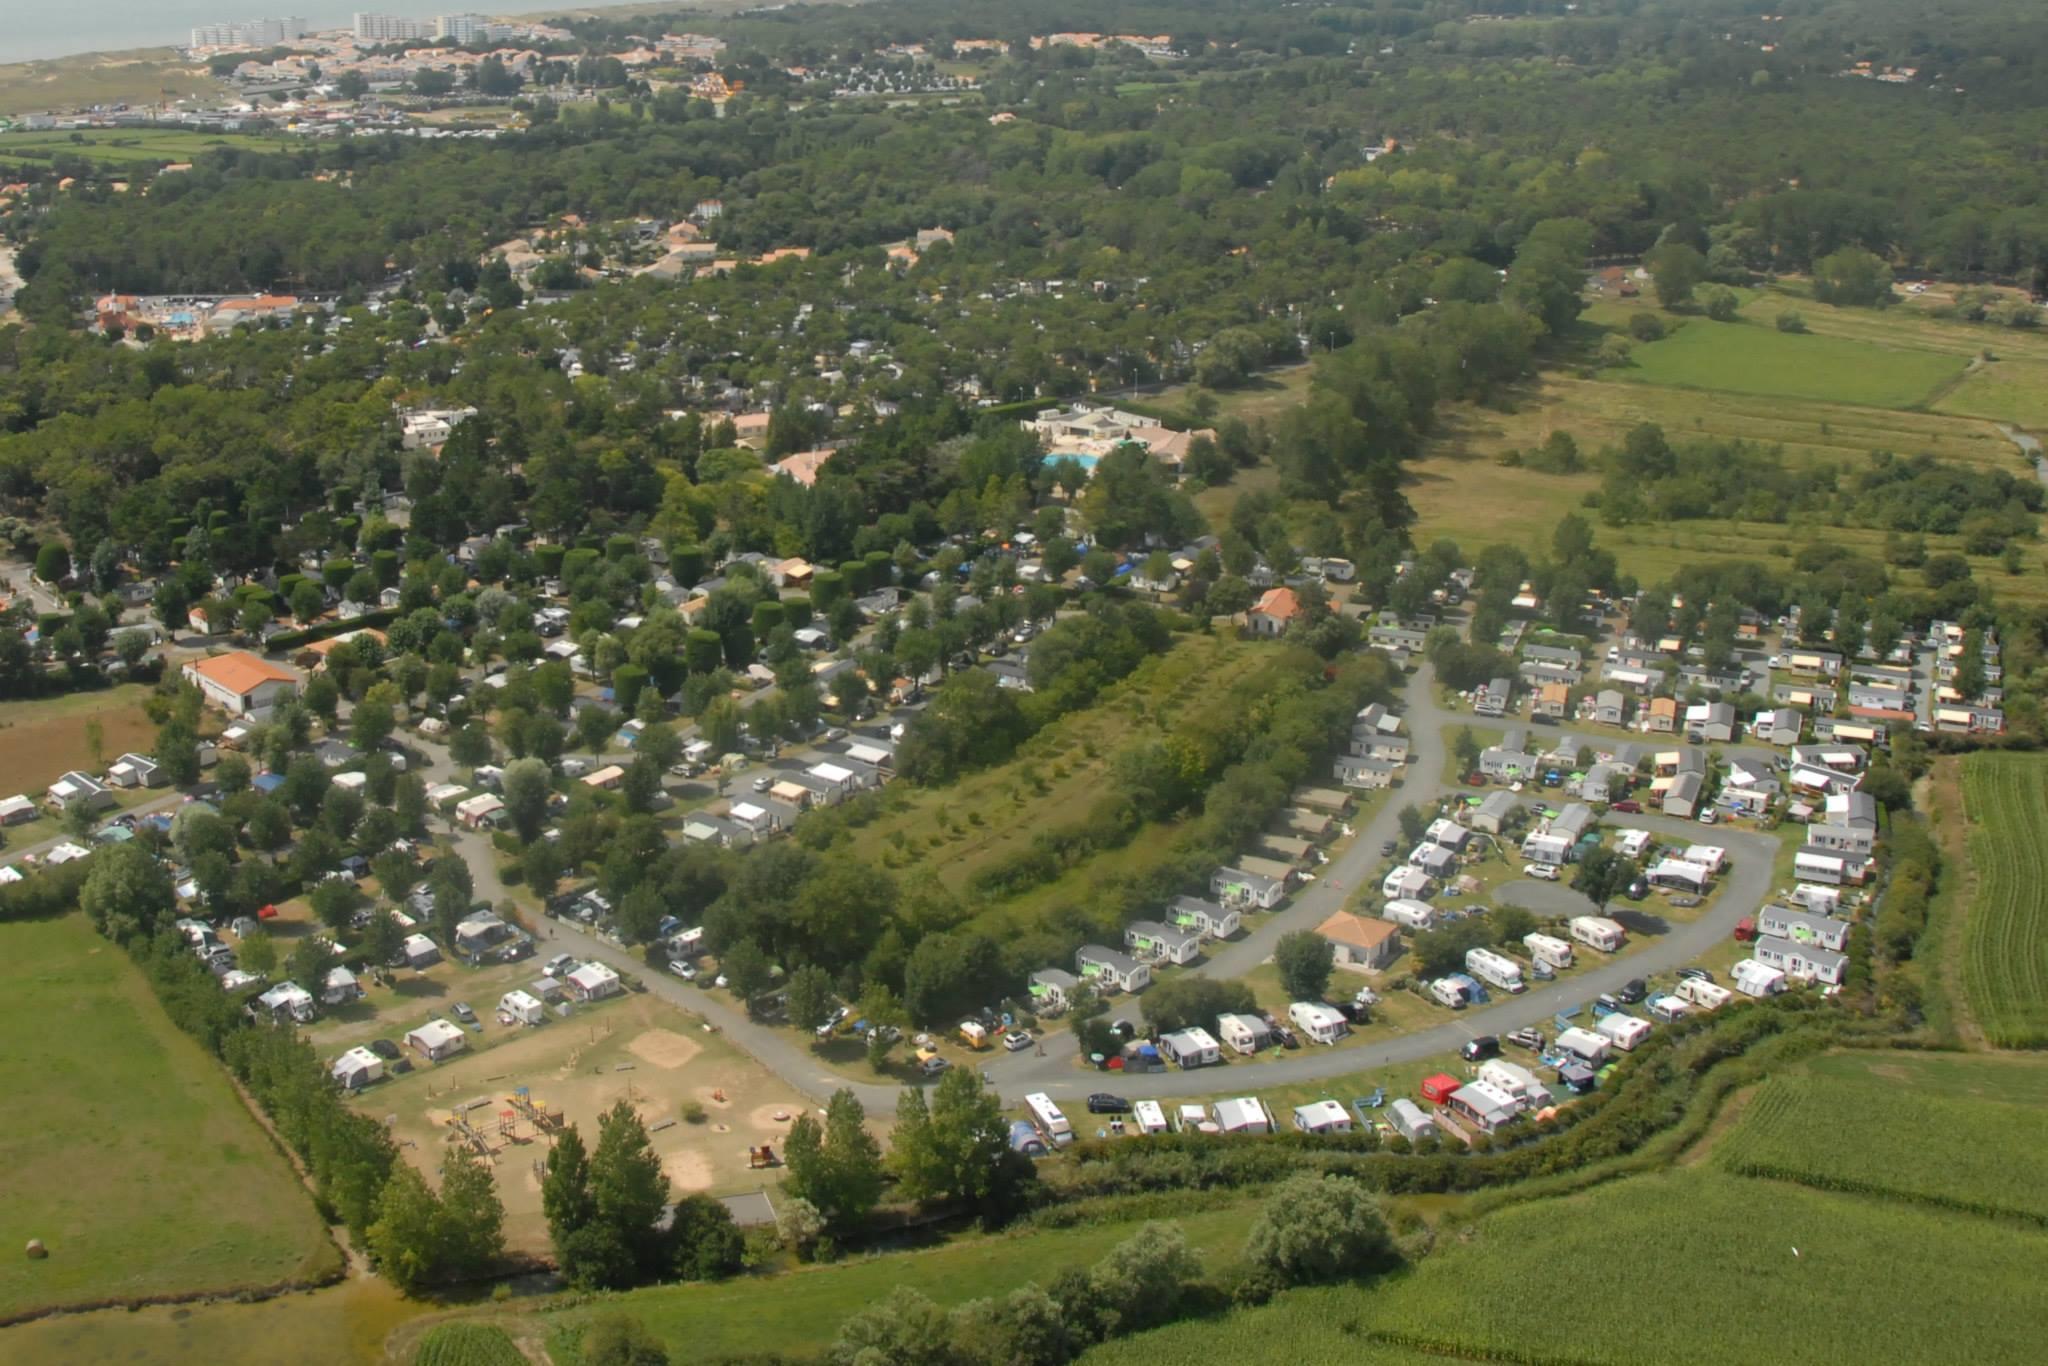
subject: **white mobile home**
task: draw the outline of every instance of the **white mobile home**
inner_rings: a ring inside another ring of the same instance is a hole
[[[1781,970],[1789,977],[1802,980],[1818,981],[1828,985],[1839,985],[1846,974],[1847,955],[1811,944],[1768,936],[1761,936],[1751,945],[1755,960],[1769,967]]]
[[[1597,1067],[1606,1061],[1610,1050],[1610,1041],[1605,1035],[1575,1026],[1560,1033],[1554,1041],[1555,1048],[1562,1052],[1571,1054],[1589,1065]]]
[[[1552,1103],[1553,1095],[1547,1086],[1530,1070],[1505,1059],[1495,1058],[1482,1063],[1478,1071],[1478,1079],[1514,1097],[1528,1107],[1543,1107]]]
[[[540,1025],[545,1019],[545,1008],[541,1001],[525,991],[516,989],[503,995],[499,1003],[499,1010],[502,1015],[525,1025]]]
[[[1421,932],[1433,929],[1436,922],[1436,910],[1429,903],[1411,899],[1397,899],[1386,903],[1383,907],[1383,918],[1411,931]]]
[[[1459,1088],[1448,1097],[1445,1105],[1456,1114],[1487,1132],[1491,1132],[1513,1120],[1520,1111],[1521,1104],[1516,1097],[1484,1081],[1476,1081]]]
[[[1226,909],[1215,903],[1190,896],[1179,896],[1168,904],[1165,913],[1166,922],[1184,930],[1191,930],[1208,939],[1223,939],[1235,934],[1241,926],[1241,912]]]
[[[1651,1024],[1641,1019],[1618,1011],[1605,1016],[1596,1022],[1595,1031],[1610,1041],[1615,1047],[1625,1051],[1633,1051],[1651,1032]]]
[[[1570,967],[1574,960],[1574,950],[1569,942],[1537,931],[1524,937],[1524,946],[1530,953],[1533,960],[1560,969]]]
[[[1728,988],[1700,979],[1687,979],[1679,982],[1674,989],[1674,994],[1681,1000],[1708,1010],[1717,1009],[1731,1000],[1733,994]]]
[[[1180,965],[1190,963],[1200,956],[1202,939],[1198,932],[1148,920],[1140,920],[1127,925],[1124,937],[1125,946],[1143,960]]]
[[[1352,1117],[1341,1103],[1329,1098],[1294,1107],[1292,1116],[1294,1127],[1300,1132],[1316,1134],[1347,1133],[1354,1127]]]
[[[1349,1025],[1342,1013],[1327,1005],[1315,1002],[1294,1002],[1289,1007],[1289,1018],[1305,1037],[1316,1043],[1332,1045],[1349,1032]]]
[[[1138,992],[1151,983],[1151,968],[1124,953],[1101,945],[1086,945],[1076,952],[1077,971],[1082,978],[1094,983],[1098,990]]]
[[[1221,1063],[1221,1051],[1217,1040],[1206,1030],[1197,1026],[1161,1035],[1159,1042],[1159,1050],[1174,1063],[1185,1070]]]
[[[1616,952],[1625,945],[1627,936],[1624,928],[1613,919],[1591,915],[1574,917],[1568,923],[1568,932],[1573,940],[1603,952]]]
[[[1139,1132],[1147,1136],[1167,1133],[1169,1129],[1164,1110],[1158,1102],[1150,1100],[1139,1100],[1133,1104],[1133,1120]]]

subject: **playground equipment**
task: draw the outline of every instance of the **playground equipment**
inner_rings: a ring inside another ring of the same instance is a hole
[[[519,1114],[535,1125],[538,1132],[551,1134],[563,1125],[564,1119],[561,1111],[531,1097],[529,1087],[519,1086],[506,1102]]]
[[[497,1146],[493,1141],[493,1136],[469,1121],[466,1112],[458,1112],[451,1115],[448,1122],[459,1138],[481,1157],[495,1161]],[[501,1125],[498,1134],[504,1133]]]
[[[750,1146],[748,1150],[750,1168],[756,1169],[777,1167],[779,1163],[770,1144],[756,1147]]]

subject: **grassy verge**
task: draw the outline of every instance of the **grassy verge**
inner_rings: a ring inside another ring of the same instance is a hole
[[[11,1121],[0,1134],[0,1170],[7,1172],[7,1223],[18,1250],[0,1269],[0,1315],[46,1306],[270,1285],[333,1271],[339,1257],[298,1178],[252,1119],[214,1061],[170,1022],[129,960],[75,917],[8,926],[9,991],[0,995],[0,1034],[11,1042],[0,1054],[0,1088],[10,1097]],[[37,1262],[18,1255],[21,1240],[42,1237],[52,1255]]]

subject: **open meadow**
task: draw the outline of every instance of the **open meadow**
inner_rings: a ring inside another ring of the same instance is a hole
[[[0,927],[7,954],[9,990],[0,996],[0,1086],[13,1108],[0,1140],[6,1199],[0,1202],[0,1231],[13,1251],[0,1268],[0,1317],[49,1306],[272,1285],[315,1278],[338,1268],[340,1256],[292,1168],[245,1108],[219,1065],[167,1018],[136,968],[80,916]],[[42,1238],[52,1254],[39,1262],[19,1255],[28,1238]]]
[[[68,769],[95,769],[131,749],[148,753],[155,745],[156,729],[140,706],[151,690],[137,683],[96,691],[68,693],[41,699],[0,703],[0,747],[7,755],[6,774],[0,781],[7,794],[19,791],[36,796]],[[99,725],[100,758],[96,761],[90,741],[89,724],[96,720]]]
[[[489,1001],[476,1002],[484,1032],[513,1035],[496,1045],[377,1084],[357,1098],[356,1108],[386,1122],[405,1157],[436,1181],[443,1146],[461,1140],[450,1120],[462,1115],[486,1146],[506,1213],[507,1244],[516,1250],[543,1251],[548,1244],[536,1165],[550,1143],[548,1133],[511,1103],[517,1087],[528,1087],[527,1100],[580,1129],[593,1143],[598,1115],[622,1098],[634,1106],[646,1123],[675,1193],[735,1194],[775,1186],[780,1170],[750,1168],[748,1148],[769,1145],[779,1154],[791,1120],[806,1107],[803,1098],[694,1018],[644,994],[597,1006],[534,1028],[502,1025]]]
[[[223,88],[202,65],[190,64],[171,48],[146,48],[0,65],[0,116],[97,104],[133,103],[151,104],[198,95],[217,95]]]
[[[2048,907],[2044,907],[2041,888],[2048,883],[2048,759],[2035,755],[1978,753],[1964,759],[1963,780],[1970,869],[1976,891],[1964,914],[1963,982],[1969,1005],[1988,1041],[1995,1047],[2036,1048],[2048,1045]]]
[[[281,137],[173,129],[128,128],[25,132],[0,133],[0,166],[45,162],[57,157],[82,157],[116,166],[184,162],[212,149],[225,148],[257,152],[279,152],[292,145]]]

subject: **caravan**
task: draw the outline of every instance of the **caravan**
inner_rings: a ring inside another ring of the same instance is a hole
[[[1486,984],[1517,995],[1526,989],[1520,966],[1504,955],[1485,948],[1473,948],[1466,953],[1464,962],[1468,972]]]
[[[1591,915],[1574,917],[1569,921],[1568,929],[1572,939],[1602,952],[1612,953],[1621,949],[1626,943],[1626,931],[1619,923],[1609,918]]]
[[[1556,937],[1538,932],[1524,936],[1524,945],[1535,962],[1557,969],[1569,968],[1574,962],[1574,952],[1570,943]]]
[[[1033,1093],[1026,1096],[1025,1105],[1035,1125],[1050,1144],[1056,1147],[1072,1144],[1075,1136],[1071,1124],[1046,1093]]]

